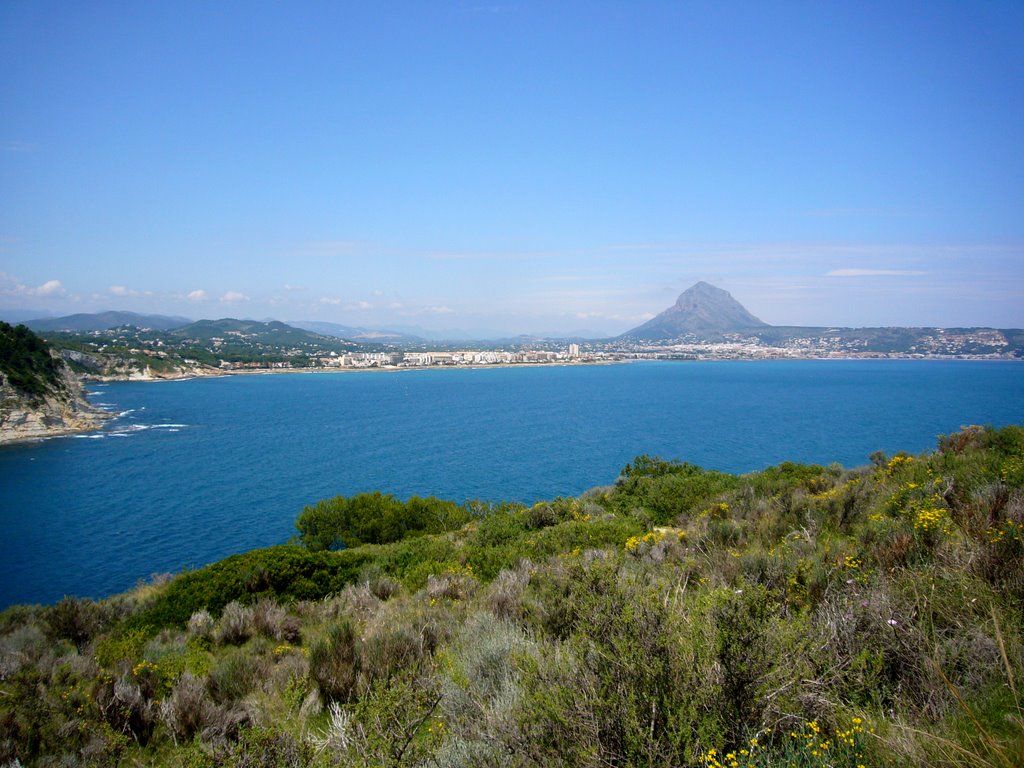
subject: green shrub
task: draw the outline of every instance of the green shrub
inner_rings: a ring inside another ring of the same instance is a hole
[[[313,748],[286,731],[268,727],[245,728],[241,733],[238,742],[219,765],[232,768],[305,768],[313,763]]]
[[[49,345],[45,341],[23,325],[12,326],[5,322],[0,321],[0,371],[14,388],[34,401],[38,401],[48,394],[65,390],[62,375],[63,363],[51,353]]]
[[[213,700],[220,704],[229,704],[241,700],[260,685],[261,681],[266,677],[267,667],[263,659],[243,649],[232,649],[217,661],[209,675],[208,689]]]
[[[715,628],[715,649],[721,672],[721,718],[727,724],[730,744],[741,744],[744,734],[757,729],[761,724],[765,680],[776,657],[772,652],[769,623],[776,610],[765,589],[758,585],[746,585],[739,590],[723,592],[715,606],[711,617]]]
[[[46,610],[43,615],[43,623],[50,638],[68,640],[80,650],[99,632],[106,622],[106,615],[102,607],[90,600],[78,600],[70,597],[66,597],[58,603]]]
[[[305,508],[296,521],[302,544],[312,551],[333,550],[369,543],[382,544],[401,540],[409,536],[458,529],[470,518],[469,511],[451,502],[430,497],[426,498],[413,497],[404,503],[391,495],[375,492],[323,500]]]
[[[647,456],[640,456],[626,467],[610,499],[611,507],[627,513],[638,507],[648,511],[653,524],[664,525],[683,520],[695,514],[722,494],[740,487],[741,481],[737,476],[704,469],[687,463],[668,462]]]
[[[852,471],[787,463],[737,478],[641,456],[615,488],[534,506],[473,503],[459,508],[472,518],[460,529],[328,552],[293,546],[254,551],[103,603],[69,600],[50,608],[17,607],[0,614],[0,764],[51,765],[148,764],[174,766],[278,765],[607,766],[767,768],[790,763],[807,768],[835,765],[1016,765],[1021,733],[1019,707],[1024,607],[1024,488],[1024,431],[975,428],[945,440],[936,455],[876,457],[875,467]],[[676,529],[654,524],[679,509]]]
[[[353,696],[361,669],[361,662],[356,631],[352,621],[344,619],[329,627],[326,635],[311,646],[309,659],[311,676],[322,694],[327,700],[347,701]]]
[[[155,599],[130,619],[131,625],[157,628],[174,625],[183,627],[197,610],[220,612],[230,602],[252,602],[260,597],[291,598],[302,600],[320,599],[356,581],[362,568],[374,559],[374,553],[363,548],[336,553],[307,551],[298,547],[281,546],[235,555],[206,567],[180,575],[164,588]],[[254,584],[251,577],[256,572],[262,574],[259,584]]]

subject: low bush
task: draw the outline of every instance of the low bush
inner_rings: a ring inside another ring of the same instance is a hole
[[[245,642],[253,633],[253,611],[251,607],[242,605],[237,602],[233,601],[225,606],[215,631],[215,636],[219,643],[238,644]]]
[[[338,496],[305,508],[296,521],[302,543],[311,550],[333,550],[367,544],[380,544],[398,541],[410,536],[459,529],[470,517],[470,512],[464,507],[432,497],[425,498],[413,497],[404,503],[389,494],[374,492],[348,497]]]
[[[310,675],[317,685],[324,698],[330,701],[347,702],[353,697],[361,669],[361,657],[358,638],[353,622],[346,620],[342,620],[330,626],[323,638],[312,644],[310,652]]]
[[[204,568],[182,574],[169,583],[154,599],[128,620],[131,625],[155,629],[167,626],[184,626],[195,612],[203,610],[218,614],[231,602],[250,603],[261,597],[290,598],[298,600],[313,600],[341,590],[348,584],[356,581],[362,568],[374,560],[374,554],[364,549],[334,553],[308,551],[299,547],[281,546],[232,556]]]
[[[1024,430],[970,429],[944,439],[937,454],[877,456],[861,470],[787,464],[736,477],[643,456],[629,466],[616,487],[535,505],[473,503],[458,507],[468,516],[463,527],[331,552],[292,546],[258,550],[98,604],[70,599],[50,608],[18,607],[0,615],[0,765],[313,766],[341,765],[742,767],[1017,765],[1022,734],[1018,682],[1024,669],[1024,543]]]

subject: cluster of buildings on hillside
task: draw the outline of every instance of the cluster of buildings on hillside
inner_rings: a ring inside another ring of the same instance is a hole
[[[681,339],[670,341],[617,340],[567,344],[541,343],[538,348],[341,352],[310,353],[300,348],[280,347],[275,352],[284,359],[221,360],[219,366],[224,371],[261,370],[291,370],[309,367],[332,369],[406,368],[604,362],[642,359],[661,360],[730,360],[868,358],[928,358],[1021,359],[1020,348],[1009,343],[1001,332],[985,329],[955,331],[929,328],[901,341],[891,340],[883,344],[869,337],[853,337],[827,333],[801,334],[771,342],[750,335],[725,334],[725,340],[716,342]],[[154,346],[130,347],[127,352],[168,360],[169,356],[158,341]],[[197,366],[199,361],[184,359],[186,365]]]
[[[581,353],[579,344],[572,343],[563,350],[521,350],[515,351],[493,350],[470,350],[403,352],[398,351],[376,352],[355,352],[317,357],[316,361],[320,366],[328,368],[416,367],[437,366],[530,364],[591,361],[608,358],[607,353]]]
[[[603,362],[632,360],[753,360],[780,359],[923,358],[1020,359],[1002,338],[993,338],[986,330],[975,333],[924,335],[906,346],[894,345],[887,349],[870,344],[868,340],[827,336],[796,336],[772,344],[756,338],[739,337],[719,342],[678,341],[674,342],[641,341],[591,342],[582,347],[575,343],[544,349],[496,350],[435,350],[408,352],[394,351],[332,353],[308,358],[312,366],[334,369],[402,368]],[[221,367],[228,370],[263,368],[287,369],[300,367],[300,363],[272,362],[221,363]]]
[[[931,358],[1021,359],[1020,347],[1012,345],[1001,332],[984,329],[973,331],[954,332],[937,329],[932,333],[922,333],[906,339],[880,340],[876,338],[832,335],[794,336],[774,342],[731,334],[725,335],[734,337],[718,342],[695,341],[661,342],[641,341],[615,345],[614,354],[620,358],[635,359],[691,359],[696,360],[735,359],[819,359],[882,358],[918,359]]]

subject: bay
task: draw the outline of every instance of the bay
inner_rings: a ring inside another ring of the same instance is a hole
[[[303,505],[334,495],[379,490],[400,496],[434,495],[459,501],[473,499],[535,501],[613,483],[623,466],[638,454],[649,453],[731,472],[747,472],[787,460],[860,466],[874,450],[920,452],[934,447],[936,437],[965,425],[1024,423],[1024,366],[1010,362],[873,360],[644,363],[600,366],[528,367],[243,376],[175,382],[91,385],[91,399],[123,414],[101,433],[0,448],[0,607],[27,602],[52,602],[66,595],[101,597],[124,590],[155,573],[198,567],[234,553],[287,541]]]

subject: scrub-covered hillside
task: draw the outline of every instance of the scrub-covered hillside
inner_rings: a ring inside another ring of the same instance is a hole
[[[934,454],[875,456],[864,469],[785,464],[740,477],[644,456],[627,465],[616,485],[534,506],[467,504],[370,494],[322,501],[301,512],[295,544],[242,554],[102,602],[66,599],[55,606],[12,608],[0,615],[0,764],[215,766],[842,766],[1023,765],[1020,679],[1024,662],[1024,428],[968,428],[941,439]]]

